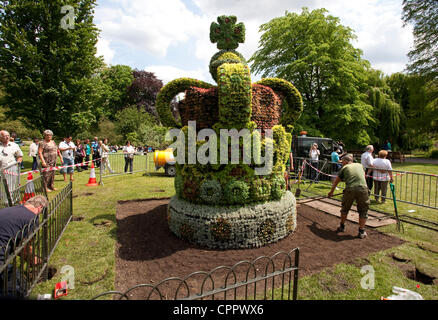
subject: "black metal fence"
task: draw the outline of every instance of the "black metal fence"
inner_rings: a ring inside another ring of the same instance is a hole
[[[38,195],[47,196],[46,190],[41,174],[38,178],[27,179],[23,185],[20,184],[21,179],[20,166],[17,162],[1,170],[0,171],[0,208],[13,206],[24,202],[31,197]]]
[[[139,284],[125,292],[111,291],[103,293],[93,298],[93,300],[102,299],[137,300],[202,300],[206,299],[235,300],[296,300],[298,291],[299,247],[289,252],[279,252],[271,257],[262,256],[252,261],[241,261],[231,267],[225,266],[220,266],[208,272],[200,271],[192,273],[184,278],[173,277],[165,279],[154,285],[150,284]]]
[[[15,190],[19,187],[20,183],[20,165],[17,163],[13,163],[4,168],[0,171],[0,208],[11,206],[15,199],[13,196]]]
[[[4,259],[0,263],[0,296],[6,296],[14,298],[24,298],[28,296],[36,284],[41,280],[46,280],[48,276],[48,261],[64,231],[71,219],[73,210],[72,205],[72,184],[71,182],[51,200],[47,208],[13,238],[9,240],[5,246],[0,247],[0,251],[4,254]],[[20,195],[23,193],[26,186],[20,186]]]

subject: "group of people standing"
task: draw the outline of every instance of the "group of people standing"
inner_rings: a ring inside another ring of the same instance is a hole
[[[33,159],[32,169],[35,170],[38,168],[38,162],[40,161],[42,169],[46,168],[55,167],[57,162],[57,158],[59,158],[61,165],[65,167],[59,171],[64,177],[64,181],[67,181],[67,173],[70,177],[70,181],[74,181],[74,169],[76,164],[84,164],[76,167],[79,173],[83,170],[88,170],[90,159],[93,159],[95,167],[100,167],[102,161],[103,170],[107,170],[111,173],[113,172],[110,166],[108,159],[109,148],[107,139],[99,140],[96,136],[91,144],[88,138],[82,143],[80,139],[76,139],[74,144],[72,136],[68,135],[57,145],[53,138],[53,133],[50,129],[43,132],[43,140],[41,141],[36,137],[29,148],[29,154]],[[47,192],[55,191],[54,182],[55,170],[42,171],[42,173]]]
[[[388,188],[388,184],[393,182],[392,167],[391,162],[387,159],[388,151],[384,150],[380,150],[376,159],[375,160],[373,156],[374,148],[372,145],[369,145],[361,156],[361,163],[366,173],[366,180],[369,190],[373,190],[372,189],[374,185],[374,194],[376,202],[381,203],[385,203]]]

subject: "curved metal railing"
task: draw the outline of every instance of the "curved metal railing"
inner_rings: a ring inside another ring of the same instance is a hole
[[[194,272],[183,278],[177,277],[171,277],[163,280],[156,284],[139,284],[124,292],[118,291],[109,291],[95,296],[93,300],[112,297],[113,299],[124,300],[138,299],[143,300],[195,300],[199,299],[244,300],[267,300],[269,295],[271,300],[278,299],[296,300],[298,284],[299,247],[287,252],[279,252],[270,257],[262,256],[252,261],[241,261],[232,266],[220,266],[213,269],[209,272],[201,271]],[[258,286],[261,281],[262,285]]]

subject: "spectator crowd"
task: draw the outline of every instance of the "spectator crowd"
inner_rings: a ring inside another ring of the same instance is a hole
[[[96,136],[90,143],[90,139],[75,139],[70,135],[65,136],[62,141],[58,144],[53,139],[53,133],[50,129],[43,132],[43,139],[35,137],[29,148],[28,156],[32,158],[32,170],[37,170],[39,167],[44,168],[56,167],[58,158],[61,165],[64,166],[60,171],[65,181],[74,181],[74,175],[75,167],[78,172],[88,170],[91,162],[92,161],[96,167],[102,167],[104,171],[113,172],[108,159],[109,153],[116,153],[121,150],[125,156],[125,172],[129,169],[133,172],[133,154],[145,154],[155,151],[151,146],[132,146],[130,141],[127,141],[125,146],[115,145],[109,145],[108,139],[100,139]],[[0,170],[16,163],[23,169],[23,153],[20,148],[23,144],[21,139],[17,138],[15,134],[10,135],[6,130],[0,130]],[[46,191],[49,192],[56,190],[54,183],[55,170],[47,170],[42,172],[43,179],[46,187]]]

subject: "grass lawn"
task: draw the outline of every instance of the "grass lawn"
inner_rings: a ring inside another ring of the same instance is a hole
[[[114,290],[115,265],[116,225],[115,217],[117,201],[124,200],[171,197],[174,193],[173,178],[165,177],[163,173],[145,176],[141,173],[126,176],[106,177],[104,186],[92,187],[85,186],[89,178],[90,170],[79,173],[75,171],[75,181],[73,185],[73,217],[83,217],[83,221],[72,221],[68,226],[48,264],[56,267],[58,271],[54,278],[37,286],[32,293],[32,297],[45,293],[53,293],[55,284],[62,280],[61,267],[68,265],[74,267],[75,277],[75,288],[70,291],[68,296],[60,299],[89,299],[103,292]],[[390,255],[394,253],[409,257],[409,264],[423,270],[428,268],[438,273],[438,232],[404,223],[404,233],[397,232],[395,225],[384,227],[378,230],[403,239],[407,242],[401,246],[373,254],[364,259],[359,259],[352,264],[339,264],[312,276],[299,277],[298,299],[320,300],[325,299],[377,299],[391,295],[393,285],[419,292],[425,299],[438,299],[438,285],[426,285],[407,278]],[[361,284],[362,277],[361,268],[366,265],[371,265],[375,272],[375,288],[371,290],[362,289]],[[438,173],[438,165],[419,165],[409,164],[394,165],[394,169],[429,173]],[[435,210],[399,204],[399,214],[411,209],[416,210],[417,217],[435,217],[438,222],[438,210]],[[320,184],[312,186],[312,192],[327,195],[328,187]],[[393,212],[393,206],[389,203],[383,205],[373,204],[371,206],[383,211]],[[59,173],[55,177],[55,186],[60,189],[67,185]],[[23,147],[26,172],[31,166],[31,161],[27,154],[28,147]],[[50,193],[48,198],[52,198],[54,193]],[[308,186],[302,185],[301,190]]]
[[[300,278],[298,295],[298,299],[377,299],[391,295],[393,285],[418,292],[426,299],[438,299],[438,285],[425,285],[419,282],[407,278],[397,265],[391,256],[394,252],[397,256],[408,257],[410,261],[399,265],[403,268],[409,265],[420,270],[429,270],[438,277],[438,232],[402,222],[402,232],[398,232],[395,225],[379,228],[380,231],[407,241],[401,246],[373,254],[365,259],[359,259],[353,264],[339,264],[316,275]],[[438,223],[438,210],[397,202],[398,214],[427,220]],[[394,170],[434,174],[438,173],[438,165],[433,165],[410,163],[396,163],[392,165]],[[361,268],[370,264],[375,270],[375,290],[364,290],[361,286],[361,279],[365,276],[361,272]],[[388,213],[394,215],[395,211],[393,201],[388,199],[385,204],[379,204],[371,198],[371,209]],[[326,196],[330,190],[330,186],[320,183],[311,185],[308,190],[309,193],[302,192],[303,196],[318,194]],[[415,178],[412,186],[405,192],[409,194],[418,186]],[[302,191],[306,190],[309,184],[303,184],[299,187]],[[292,185],[293,190],[298,185]],[[433,249],[425,250],[420,247]],[[338,195],[337,200],[342,198]],[[433,226],[438,229],[437,225]]]

